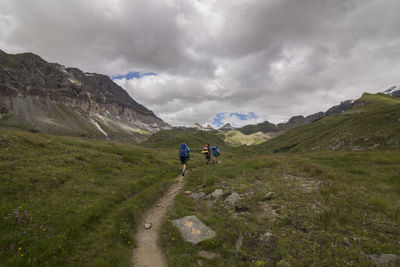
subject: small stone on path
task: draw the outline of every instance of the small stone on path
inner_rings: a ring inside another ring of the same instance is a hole
[[[189,191],[185,191],[186,196],[187,195],[189,195],[193,192]]]
[[[149,229],[151,229],[152,225],[152,223],[146,223],[144,226],[144,228],[148,230]]]

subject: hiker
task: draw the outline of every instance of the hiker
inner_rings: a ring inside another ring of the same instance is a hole
[[[218,156],[220,156],[220,153],[218,145],[216,145],[212,147],[211,148],[213,159],[213,164],[218,164]]]
[[[182,176],[186,175],[185,174],[185,173],[187,162],[190,158],[190,151],[189,147],[186,143],[182,143],[181,146],[180,153],[179,151],[179,156],[182,166]]]
[[[202,152],[204,155],[205,153],[206,164],[210,164],[209,163],[211,157],[211,153],[210,146],[211,145],[208,144],[204,145]]]

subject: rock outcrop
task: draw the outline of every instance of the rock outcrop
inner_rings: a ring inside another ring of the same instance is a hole
[[[221,131],[230,131],[235,129],[230,123],[227,123],[218,129]]]

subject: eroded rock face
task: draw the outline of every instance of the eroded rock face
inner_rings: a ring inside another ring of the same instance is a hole
[[[126,133],[142,130],[151,133],[171,127],[153,114],[154,113],[132,99],[127,92],[111,80],[108,76],[94,73],[85,73],[75,68],[67,68],[61,65],[47,62],[35,54],[29,53],[10,55],[0,50],[0,114],[5,114],[17,116],[32,125],[37,125],[41,130],[46,131],[42,125],[46,124],[56,128],[70,128],[77,132],[88,132],[99,131],[105,135],[115,132]],[[98,128],[103,125],[101,132]]]

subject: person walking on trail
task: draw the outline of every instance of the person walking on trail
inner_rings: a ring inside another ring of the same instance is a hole
[[[213,164],[218,164],[218,158],[220,155],[220,153],[218,145],[216,145],[212,147],[211,148],[213,159]]]
[[[211,151],[210,146],[211,145],[208,144],[204,145],[202,152],[205,156],[206,162],[206,164],[210,164],[209,163],[211,156]]]
[[[190,151],[189,147],[186,143],[182,143],[181,146],[179,154],[179,158],[181,162],[182,166],[182,176],[186,175],[185,174],[186,169],[187,165],[187,162],[190,158]]]

